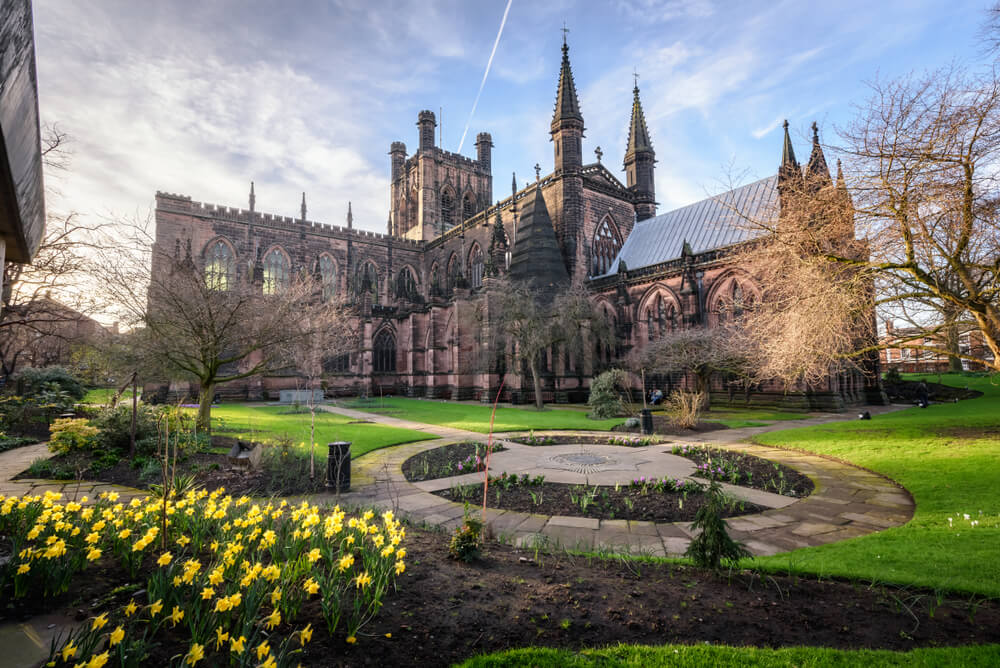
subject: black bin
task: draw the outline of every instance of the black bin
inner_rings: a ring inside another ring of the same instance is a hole
[[[326,487],[339,493],[349,491],[351,483],[351,459],[350,450],[351,442],[340,441],[328,443],[329,450],[327,468]]]
[[[649,435],[653,434],[653,417],[650,409],[642,409],[641,412],[640,422],[641,428],[641,433],[645,435]]]

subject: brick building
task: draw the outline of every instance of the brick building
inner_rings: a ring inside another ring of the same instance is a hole
[[[550,137],[554,151],[552,171],[544,175],[536,164],[534,181],[519,189],[515,178],[508,197],[493,203],[492,138],[487,132],[477,135],[475,160],[434,146],[436,120],[432,111],[419,112],[417,150],[409,157],[403,141],[390,146],[391,178],[390,209],[385,235],[354,229],[350,204],[345,227],[309,222],[304,195],[298,219],[257,212],[253,184],[246,210],[200,203],[180,195],[157,193],[155,250],[166,252],[187,244],[209,280],[248,281],[255,269],[263,272],[265,291],[290,272],[304,270],[322,275],[328,294],[337,294],[353,305],[359,337],[356,351],[329,362],[326,380],[330,393],[388,392],[413,396],[484,400],[499,384],[499,375],[479,367],[478,346],[489,323],[489,284],[493,275],[529,276],[555,286],[583,281],[616,328],[618,344],[575,360],[552,350],[546,357],[544,384],[547,401],[585,400],[590,377],[622,355],[673,328],[715,325],[723,302],[757,290],[747,276],[726,260],[726,248],[748,238],[732,219],[732,204],[760,211],[777,204],[782,179],[811,174],[833,186],[817,136],[807,166],[797,164],[786,127],[781,171],[775,176],[657,217],[654,186],[655,153],[643,113],[638,87],[634,87],[624,165],[625,184],[600,162],[583,163],[584,118],[577,97],[567,46],[564,42]],[[754,399],[784,405],[838,407],[863,401],[867,387],[860,373],[833,377],[827,387],[788,392],[784,387],[754,387]],[[295,384],[294,377],[268,377],[225,387],[224,394],[258,397]],[[508,373],[505,383],[506,399],[529,400],[532,379]],[[668,389],[682,378],[652,379]],[[721,378],[715,387],[724,401],[726,387]],[[154,263],[154,273],[169,270]]]

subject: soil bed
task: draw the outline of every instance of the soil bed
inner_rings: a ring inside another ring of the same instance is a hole
[[[813,482],[808,476],[782,464],[751,455],[715,448],[683,445],[673,447],[670,453],[693,460],[700,467],[697,476],[796,498],[802,498],[812,493],[815,487]]]
[[[950,403],[955,401],[975,398],[982,396],[982,392],[965,388],[960,388],[926,381],[926,390],[928,399],[932,402],[945,402]],[[917,403],[922,395],[919,381],[901,380],[893,383],[884,382],[884,388],[888,397],[892,400],[907,403]]]
[[[407,481],[416,482],[466,474],[484,470],[483,460],[486,450],[486,443],[470,441],[451,444],[419,453],[406,460],[401,467]],[[492,450],[497,453],[506,449],[500,443],[494,443]]]
[[[725,424],[716,422],[701,421],[691,428],[685,428],[673,425],[665,415],[653,414],[653,433],[663,435],[671,435],[680,436],[729,429]],[[636,433],[636,428],[629,429],[625,427],[625,422],[612,428],[611,431],[619,432]]]
[[[542,446],[572,444],[584,444],[617,445],[624,447],[643,447],[654,444],[660,444],[668,442],[658,438],[642,436],[615,436],[593,435],[569,435],[557,434],[555,435],[521,436],[506,439],[520,444],[532,446]]]
[[[294,660],[308,666],[447,666],[480,653],[533,645],[578,649],[617,644],[705,643],[769,647],[814,646],[847,649],[873,648],[901,651],[921,647],[1000,643],[1000,607],[997,602],[945,594],[943,602],[932,592],[823,580],[739,573],[721,578],[691,567],[615,559],[604,561],[561,553],[543,554],[488,542],[481,560],[470,565],[448,559],[446,534],[407,528],[408,568],[387,595],[379,616],[359,633],[356,645],[346,645],[343,634],[327,637],[316,600],[306,604],[295,628],[313,621],[314,638]],[[80,621],[108,610],[112,619],[136,589],[109,597],[110,588],[130,582],[123,572],[91,568],[87,576],[73,579],[70,592],[54,600],[23,600],[0,608],[0,621],[16,621],[44,611]],[[181,637],[163,629],[144,664],[166,665],[189,649]],[[138,604],[146,603],[144,593],[135,593]],[[9,592],[0,592],[0,600],[9,601]],[[279,637],[288,629],[282,624]]]
[[[630,486],[591,486],[544,482],[537,484],[520,484],[506,489],[491,481],[487,497],[487,507],[535,514],[640,521],[666,522],[693,521],[696,511],[706,503],[707,495],[697,491],[681,492],[667,492]],[[482,504],[483,484],[474,484],[433,492],[438,496],[460,503]],[[728,507],[722,515],[728,517],[759,513],[768,509],[748,502],[739,501]],[[690,489],[695,483],[688,483]]]

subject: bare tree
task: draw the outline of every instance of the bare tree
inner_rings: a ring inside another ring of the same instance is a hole
[[[541,357],[557,349],[580,360],[597,343],[604,345],[614,341],[614,333],[605,315],[595,307],[586,289],[577,284],[557,294],[514,281],[502,280],[490,293],[490,319],[493,338],[488,349],[500,354],[514,344],[513,360],[518,367],[526,366],[532,376],[536,409],[544,409]]]

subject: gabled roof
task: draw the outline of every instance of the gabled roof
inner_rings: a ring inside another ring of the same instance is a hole
[[[637,223],[605,275],[617,273],[623,260],[628,271],[681,258],[685,242],[690,246],[690,252],[696,254],[733,245],[759,235],[743,224],[743,218],[768,219],[776,215],[778,202],[777,176],[771,176],[724,193]]]
[[[512,251],[509,275],[513,281],[527,281],[532,287],[545,291],[550,291],[569,282],[569,278],[550,217],[540,187],[536,184],[535,193],[523,210],[522,216],[518,225]]]

